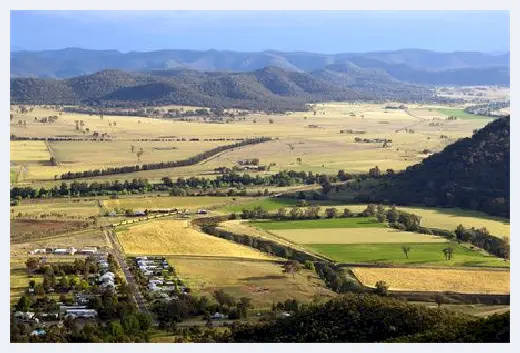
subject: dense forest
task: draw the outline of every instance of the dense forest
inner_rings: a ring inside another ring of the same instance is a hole
[[[332,299],[323,305],[302,307],[290,317],[259,325],[244,325],[234,328],[230,334],[217,337],[217,342],[227,342],[248,343],[259,342],[330,343],[396,342],[510,342],[510,321],[509,313],[492,316],[486,319],[479,319],[458,313],[407,304],[401,301],[370,295],[347,294],[338,298]]]
[[[381,182],[379,188],[374,188],[364,195],[356,197],[359,202],[380,202],[403,205],[410,204],[419,204],[431,207],[437,206],[446,207],[459,207],[465,209],[479,210],[489,214],[509,218],[510,210],[510,117],[497,119],[478,131],[471,137],[462,139],[447,147],[442,151],[427,158],[417,165],[411,166],[401,173],[394,175],[386,175],[379,178]]]

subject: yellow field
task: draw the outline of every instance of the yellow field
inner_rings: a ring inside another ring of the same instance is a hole
[[[103,200],[103,204],[107,209],[118,208],[122,208],[126,209],[128,208],[137,210],[141,209],[160,208],[183,208],[192,209],[202,207],[210,207],[220,205],[226,205],[235,202],[232,197],[172,197],[168,196],[156,197],[145,196],[143,197],[136,197],[115,199]],[[236,198],[240,200],[247,201],[247,198]]]
[[[210,124],[202,122],[185,122],[165,119],[107,116],[102,120],[97,116],[62,114],[56,123],[45,125],[28,120],[26,128],[11,123],[11,133],[22,136],[87,136],[75,129],[75,120],[82,120],[91,131],[105,132],[115,139],[180,137],[191,138],[239,138],[259,136],[268,136],[280,139],[271,142],[225,152],[205,163],[182,168],[142,171],[126,175],[126,179],[137,177],[157,179],[165,175],[184,176],[195,176],[212,172],[215,167],[225,166],[233,167],[238,159],[257,157],[264,164],[275,163],[274,171],[281,169],[311,170],[315,172],[336,173],[339,168],[349,172],[365,172],[376,164],[382,169],[391,168],[398,170],[419,162],[424,156],[420,152],[426,148],[437,152],[458,138],[471,135],[474,129],[481,127],[486,123],[478,120],[443,121],[443,126],[431,127],[428,120],[414,118],[402,110],[389,110],[385,112],[384,105],[366,104],[327,103],[316,105],[316,116],[311,112],[299,112],[283,115],[250,114],[246,119],[225,124]],[[30,168],[28,180],[53,180],[54,176],[72,170],[90,169],[113,165],[134,164],[137,160],[130,150],[131,141],[117,140],[113,142],[57,142],[52,144],[62,164],[58,167],[42,166]],[[191,142],[136,142],[135,146],[144,148],[143,162],[174,159],[194,154],[198,151],[209,149],[210,145],[219,143]],[[349,129],[366,131],[362,138],[389,138],[393,140],[391,147],[382,148],[381,144],[354,143],[355,135],[338,133],[342,130]],[[59,114],[53,110],[37,107],[30,116],[45,116]],[[161,147],[178,146],[178,150],[158,150],[153,148]],[[413,128],[416,132],[412,134],[401,131],[405,128]],[[101,178],[106,179],[122,179],[118,175]],[[449,139],[440,139],[440,134],[447,135]],[[302,163],[297,165],[296,158],[302,158]],[[117,126],[108,126],[115,121]],[[312,124],[319,128],[308,128]],[[419,109],[418,105],[409,109]],[[269,119],[275,121],[271,125]]]
[[[64,235],[49,237],[43,239],[31,240],[30,242],[19,244],[10,244],[10,250],[11,256],[26,256],[29,251],[38,248],[54,247],[59,248],[75,247],[79,249],[80,248],[94,246],[100,248],[104,248],[108,249],[112,247],[111,243],[101,230],[97,229],[91,229],[68,233]]]
[[[99,215],[99,208],[96,200],[85,201],[83,200],[75,200],[78,202],[74,202],[70,199],[52,199],[48,200],[44,199],[36,199],[32,200],[25,200],[18,206],[11,207],[12,215],[15,215],[21,212],[24,216],[33,217],[39,217],[42,215],[47,215],[47,218],[61,218],[57,215],[63,215],[67,217],[86,218]]]
[[[30,165],[35,164],[40,164],[43,162],[48,163],[50,159],[50,155],[46,145],[44,141],[10,141],[10,160],[18,165],[19,164],[26,164]]]
[[[117,232],[118,238],[125,251],[128,255],[181,255],[204,256],[233,257],[239,258],[266,259],[272,258],[256,250],[215,237],[206,235],[190,227],[186,227],[187,220],[164,220],[149,221]]]
[[[352,270],[358,279],[365,285],[373,288],[378,280],[385,280],[390,290],[436,291],[451,291],[463,293],[479,293],[508,294],[510,291],[510,272],[501,270],[431,269],[397,268],[353,268]]]
[[[180,278],[187,281],[188,285],[196,294],[211,297],[214,290],[223,289],[228,293],[236,297],[244,296],[252,298],[252,304],[256,307],[270,307],[273,302],[295,299],[308,301],[316,294],[322,297],[333,297],[335,293],[325,288],[323,281],[319,279],[314,271],[302,270],[294,276],[283,274],[281,266],[271,262],[259,261],[212,259],[188,259],[172,257],[167,259],[176,270]]]
[[[427,208],[415,207],[397,206],[398,210],[416,214],[421,217],[421,225],[427,227],[450,230],[455,230],[460,223],[467,228],[473,227],[478,228],[485,227],[493,235],[500,237],[510,236],[510,226],[508,220],[497,217],[490,216],[481,212],[468,210],[444,208]],[[353,205],[329,206],[337,208],[341,213],[345,207],[354,212],[362,212],[366,207],[366,205],[358,204]]]
[[[272,232],[276,235],[287,240],[301,244],[359,244],[382,243],[418,243],[447,242],[445,238],[408,232],[387,228],[333,228],[329,229],[322,228],[318,229],[299,229],[273,230]]]

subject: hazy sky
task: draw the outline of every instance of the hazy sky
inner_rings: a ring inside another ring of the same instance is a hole
[[[269,49],[285,51],[304,51],[326,53],[360,52],[409,48],[420,48],[446,52],[450,51],[471,50],[489,52],[509,50],[509,13],[505,11],[296,11],[11,11],[11,49],[37,50],[76,47],[95,49],[116,49],[122,51],[144,51],[160,49],[210,49],[244,51],[259,51]]]

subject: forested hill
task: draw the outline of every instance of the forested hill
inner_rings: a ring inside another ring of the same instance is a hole
[[[441,152],[424,159],[420,164],[409,167],[402,173],[388,180],[384,187],[371,198],[398,204],[423,204],[429,206],[458,207],[467,209],[480,210],[489,214],[509,218],[510,208],[510,116],[497,119],[478,131],[470,138],[464,138],[447,147]]]
[[[323,305],[301,308],[291,317],[255,326],[246,325],[233,328],[228,336],[217,338],[216,342],[255,343],[333,343],[418,342],[476,342],[510,342],[510,313],[477,319],[460,313],[408,304],[400,301],[369,295],[349,294],[330,300]]]
[[[94,74],[62,79],[11,78],[11,102],[15,104],[79,104],[109,106],[121,106],[164,105],[174,104],[195,106],[276,110],[305,110],[305,103],[325,101],[377,100],[400,97],[402,102],[409,98],[418,101],[433,99],[433,93],[428,88],[414,89],[411,96],[408,86],[396,80],[385,80],[379,85],[377,81],[368,88],[362,85],[340,85],[326,77],[304,73],[284,70],[278,67],[271,66],[245,73],[235,73],[201,72],[183,69],[169,70],[157,70],[147,73],[133,73],[116,70],[105,70]]]

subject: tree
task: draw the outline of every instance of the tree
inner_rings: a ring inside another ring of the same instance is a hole
[[[443,249],[444,257],[445,255],[446,260],[451,260],[453,258],[454,250],[452,247],[448,247],[448,248]]]
[[[28,311],[31,305],[31,301],[30,297],[26,296],[21,296],[23,297],[20,297],[16,305],[16,311],[21,311],[25,312]]]
[[[436,295],[435,300],[437,304],[439,309],[440,309],[442,303],[443,304],[444,302],[444,297],[443,299],[442,295]]]
[[[402,246],[402,249],[405,255],[406,259],[408,259],[408,254],[411,249],[409,246]]]
[[[33,279],[29,280],[29,288],[34,288],[36,284],[35,285],[35,281],[36,280]]]
[[[68,290],[69,286],[68,288],[68,282],[66,277],[61,277],[59,281],[59,286],[64,290]]]
[[[315,267],[313,262],[308,260],[306,260],[304,264],[304,268],[312,271],[315,271]]]
[[[300,263],[296,260],[289,260],[283,265],[283,269],[282,272],[285,273],[289,273],[293,275],[293,277],[296,275],[294,274],[300,270]]]
[[[39,267],[39,263],[38,259],[34,258],[28,258],[25,263],[27,268],[31,271],[33,271]]]
[[[379,168],[378,167],[378,166],[373,167],[375,168],[370,168],[369,171],[369,177],[373,178],[377,178],[380,177],[381,173]]]
[[[294,207],[290,209],[289,215],[291,219],[296,219],[301,217],[301,211],[298,207]]]
[[[329,208],[325,209],[326,218],[333,218],[337,217],[337,209],[335,208]]]
[[[269,124],[274,124],[274,120],[273,119],[269,119]]]
[[[379,281],[377,281],[375,285],[374,293],[381,296],[388,296],[388,286],[386,282],[381,280]]]
[[[362,212],[362,215],[365,217],[372,217],[376,215],[376,206],[372,204],[368,204],[366,209]]]
[[[346,208],[345,208],[343,212],[343,216],[347,218],[351,217],[353,216],[353,212],[350,209]]]
[[[399,213],[394,205],[387,211],[386,217],[387,216],[388,223],[393,224],[397,222],[399,215]]]
[[[144,153],[144,152],[143,148],[140,148],[138,152],[137,151],[136,155],[139,163],[140,160],[140,158]]]
[[[286,217],[287,215],[287,210],[285,208],[281,207],[277,210],[277,217],[282,219]]]
[[[235,300],[233,297],[226,293],[221,289],[217,290],[213,293],[213,294],[215,298],[219,305],[220,306],[226,306],[231,307],[235,305]]]
[[[135,151],[135,146],[133,145],[130,146],[131,148],[132,155]]]

